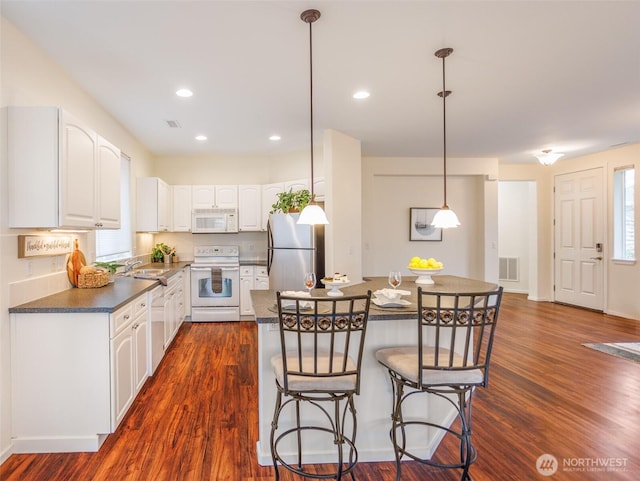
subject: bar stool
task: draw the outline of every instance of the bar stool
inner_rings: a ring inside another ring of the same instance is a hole
[[[357,422],[354,395],[359,394],[362,357],[371,297],[371,290],[365,295],[334,297],[294,297],[277,292],[281,352],[270,360],[274,370],[277,394],[270,438],[271,451],[275,472],[275,481],[279,480],[279,465],[300,476],[317,479],[340,479],[347,474],[351,474],[356,465],[358,456],[355,444]],[[319,454],[324,446],[335,452],[334,469],[331,473],[318,474],[305,471],[304,464],[311,464],[311,456]]]
[[[396,481],[400,480],[402,457],[406,456],[421,463],[442,468],[462,469],[461,481],[472,480],[469,471],[470,465],[477,459],[477,452],[471,441],[471,410],[473,393],[476,387],[487,387],[490,360],[494,336],[502,295],[502,286],[495,291],[463,294],[431,292],[418,287],[417,344],[405,347],[394,347],[381,349],[376,352],[376,359],[389,370],[393,394],[392,425],[390,433],[396,460]],[[416,448],[408,446],[409,432],[420,434],[425,426],[427,430],[434,428],[457,437],[459,441],[459,462],[439,463],[415,454]],[[402,407],[405,402],[414,395],[422,393],[432,394],[444,399],[455,408],[454,412],[459,421],[459,428],[420,418],[404,418]]]

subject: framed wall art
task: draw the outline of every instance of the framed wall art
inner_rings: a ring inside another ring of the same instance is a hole
[[[410,241],[442,241],[442,229],[433,227],[431,224],[434,216],[439,209],[437,208],[432,208],[410,207]]]

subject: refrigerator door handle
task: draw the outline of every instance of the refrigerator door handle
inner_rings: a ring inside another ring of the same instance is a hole
[[[267,240],[268,244],[267,253],[267,274],[269,274],[271,270],[271,267],[273,259],[273,234],[271,228],[271,224],[269,220],[267,223]]]

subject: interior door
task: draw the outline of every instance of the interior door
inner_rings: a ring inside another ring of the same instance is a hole
[[[554,271],[555,279],[555,300],[561,302],[602,311],[604,307],[603,287],[604,283],[604,255],[603,251],[604,231],[603,168],[596,168],[583,171],[556,176],[554,185],[555,227],[554,237],[555,249]]]

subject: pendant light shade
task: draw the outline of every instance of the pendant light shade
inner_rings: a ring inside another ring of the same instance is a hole
[[[460,224],[456,214],[445,204],[434,216],[432,221],[432,225],[437,228],[450,228],[459,226]]]
[[[536,156],[542,165],[549,166],[555,163],[558,159],[565,154],[559,153],[554,153],[550,150],[543,150],[541,154],[537,154]]]
[[[310,176],[310,186],[311,202],[302,211],[298,219],[297,223],[310,225],[321,224],[329,224],[328,220],[324,211],[320,206],[315,203],[314,184],[314,177],[313,127],[313,83],[312,44],[312,24],[320,18],[320,11],[313,9],[303,11],[300,17],[304,22],[309,24],[309,49],[310,83],[310,161],[311,165]]]
[[[443,90],[437,94],[443,99],[443,168],[444,190],[444,202],[442,207],[435,215],[432,221],[432,225],[437,228],[450,228],[459,226],[460,223],[455,212],[451,210],[447,204],[447,157],[446,134],[446,97],[452,93],[446,90],[445,81],[445,59],[453,52],[453,48],[443,48],[435,52],[435,56],[442,59],[442,68]]]

